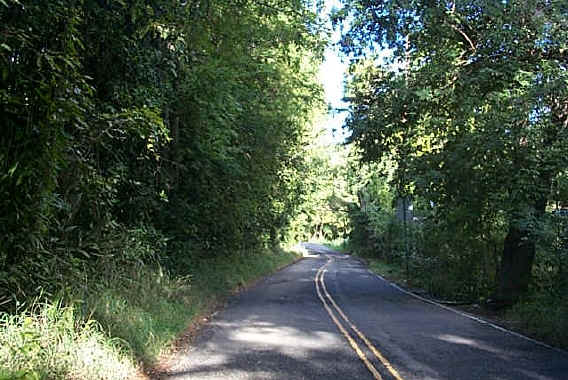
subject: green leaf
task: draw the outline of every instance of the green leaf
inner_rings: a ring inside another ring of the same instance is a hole
[[[20,162],[16,162],[8,171],[8,175],[11,177],[13,176],[18,167],[19,163]]]

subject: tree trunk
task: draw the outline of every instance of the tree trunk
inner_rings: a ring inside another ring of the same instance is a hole
[[[500,306],[509,306],[518,301],[519,297],[525,294],[528,290],[534,261],[536,252],[536,246],[534,232],[527,228],[520,227],[515,223],[511,223],[507,234],[505,238],[503,251],[498,276],[498,287],[496,295],[496,300]],[[545,197],[535,202],[534,209],[534,215],[538,220],[544,215],[547,201]]]
[[[534,241],[530,236],[530,231],[511,225],[504,242],[504,247],[500,267],[498,281],[497,302],[503,306],[509,306],[516,302],[528,289],[536,250]]]

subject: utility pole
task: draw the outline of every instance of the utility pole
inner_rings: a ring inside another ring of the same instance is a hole
[[[406,280],[408,284],[409,278],[409,257],[408,236],[407,225],[408,197],[405,191],[403,199],[403,229],[404,227],[403,235],[405,247],[405,262]],[[408,31],[405,37],[405,80],[408,84],[410,68],[410,32]],[[405,120],[407,115],[404,115]],[[407,157],[405,154],[405,159]]]
[[[403,236],[405,247],[405,259],[406,279],[408,284],[409,278],[409,251],[408,246],[407,225],[407,208],[408,210],[407,198],[405,195],[403,198]]]

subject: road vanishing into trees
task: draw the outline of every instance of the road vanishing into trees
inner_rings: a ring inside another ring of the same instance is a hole
[[[191,348],[178,354],[169,369],[160,375],[162,379],[467,379],[568,379],[568,355],[465,315],[415,297],[373,274],[358,260],[315,244],[305,244],[310,253],[308,257],[263,280],[253,287],[230,300],[228,306],[206,325]]]

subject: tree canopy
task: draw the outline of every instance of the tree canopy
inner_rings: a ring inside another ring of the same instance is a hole
[[[360,147],[364,161],[380,161],[387,157],[396,163],[394,179],[400,194],[412,194],[435,204],[437,218],[456,222],[468,230],[479,232],[490,225],[489,220],[502,219],[506,227],[496,297],[507,303],[518,298],[528,287],[535,249],[548,202],[555,200],[566,203],[552,190],[559,187],[568,165],[567,37],[567,3],[563,1],[487,1],[483,0],[449,1],[393,0],[383,1],[352,0],[344,1],[345,7],[336,16],[336,21],[351,20],[342,42],[343,50],[357,59],[352,68],[350,89],[351,113],[346,125],[353,132],[350,141]],[[378,49],[391,49],[393,55],[381,61],[372,53]]]
[[[143,240],[148,249],[141,250],[163,262],[226,254],[249,249],[281,240],[298,209],[305,188],[301,184],[301,172],[305,166],[304,152],[312,133],[313,119],[322,110],[322,91],[316,77],[325,42],[322,23],[316,13],[318,4],[297,0],[230,1],[222,0],[58,0],[47,3],[23,0],[0,0],[0,209],[0,305],[34,291],[41,285],[50,288],[54,274],[101,260],[123,260],[133,241]]]

